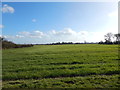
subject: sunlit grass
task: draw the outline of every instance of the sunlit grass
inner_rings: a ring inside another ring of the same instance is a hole
[[[116,78],[120,77],[118,75],[120,71],[118,68],[118,60],[119,62],[118,53],[118,45],[107,45],[87,44],[83,44],[79,45],[37,45],[33,47],[26,48],[10,49],[3,50],[3,87],[6,88],[16,88],[14,87],[21,88],[46,88],[50,88],[50,87],[54,88],[59,87],[57,88],[63,87],[80,88],[84,87],[89,88],[95,88],[100,87],[98,88],[115,87],[119,87],[118,79]],[[93,77],[97,78],[98,79],[93,79]],[[32,83],[34,82],[38,81],[37,82],[39,83]],[[9,83],[9,82],[13,82],[14,84]],[[100,78],[103,78],[104,76],[105,80]],[[76,80],[75,82],[73,81]],[[112,84],[110,83],[113,82]]]

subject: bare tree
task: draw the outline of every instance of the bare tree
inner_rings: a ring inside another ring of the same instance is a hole
[[[116,34],[113,35],[116,37],[116,42],[120,42],[120,33]]]
[[[112,42],[112,38],[115,36],[111,33],[107,33],[104,37],[105,37],[105,42],[107,43],[111,43]]]

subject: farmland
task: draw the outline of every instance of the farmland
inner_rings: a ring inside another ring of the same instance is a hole
[[[118,68],[118,63],[120,59],[118,57],[118,45],[108,45],[88,44],[74,44],[72,45],[36,45],[32,47],[22,48],[13,49],[9,49],[3,50],[3,54],[2,59],[3,59],[2,63],[3,67],[2,70],[3,70],[2,74],[3,84],[3,88],[116,88],[120,87],[120,81],[118,80],[120,71]]]

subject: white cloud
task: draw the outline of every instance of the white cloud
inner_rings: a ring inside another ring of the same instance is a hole
[[[25,32],[27,31],[21,32],[19,32],[19,34],[25,37],[30,37],[33,38],[31,37],[40,38],[45,35],[44,34],[44,33],[38,30],[31,32]]]
[[[106,30],[105,31],[107,32],[118,33],[118,9],[117,9],[112,12],[108,14],[109,18],[109,21],[106,25]]]
[[[116,10],[108,14],[109,17],[118,17],[118,11]]]
[[[64,29],[60,31],[56,30],[52,30],[49,34],[48,32],[49,40],[51,38],[50,42],[52,40],[54,42],[63,42],[61,41],[70,42],[84,42],[86,39],[89,33],[90,32],[85,31],[81,31],[77,32],[74,30],[70,28],[64,28]]]
[[[38,30],[36,30],[35,32],[34,30],[34,35],[40,36],[38,35],[43,36],[44,35],[43,32],[42,32]]]
[[[32,19],[32,22],[36,22],[37,20],[36,19]]]
[[[102,40],[104,41],[104,35],[108,33],[109,31],[110,33],[110,29],[105,30],[105,29],[100,31],[100,30],[94,32],[90,31],[81,31],[83,30],[76,31],[70,28],[66,28],[64,29],[59,31],[57,30],[47,31],[49,32],[44,33],[39,30],[35,30],[31,32],[28,32],[26,31],[18,33],[18,35],[12,36],[6,36],[6,37],[14,42],[25,43],[43,43],[41,44],[46,43],[61,42],[85,42],[83,41],[90,42],[98,42]],[[114,32],[113,34],[115,34]]]
[[[29,36],[30,34],[30,32],[22,31],[24,32],[20,32],[18,33],[24,36]]]
[[[59,36],[69,36],[67,37],[72,36],[84,36],[88,35],[88,32],[87,31],[83,31],[75,32],[77,31],[70,29],[72,28],[64,28],[64,29],[60,31],[54,30],[51,31],[51,34]]]
[[[44,36],[43,32],[36,30],[38,31],[34,31],[34,32],[30,34],[30,37],[41,38],[43,37],[41,36]]]
[[[0,29],[4,28],[4,25],[0,25]]]
[[[64,35],[71,35],[76,34],[76,32],[70,28],[64,28],[66,29],[59,31],[53,30],[50,32],[54,35],[59,35],[57,36],[61,35],[59,36]]]
[[[25,36],[17,35],[14,37],[19,38],[23,38]]]
[[[2,8],[2,12],[5,13],[14,13],[15,9],[14,11],[14,8],[6,4],[4,4]]]
[[[82,31],[78,32],[79,35],[83,35],[84,36],[88,35],[88,31]]]
[[[2,36],[6,39],[15,39],[15,36],[5,35]]]

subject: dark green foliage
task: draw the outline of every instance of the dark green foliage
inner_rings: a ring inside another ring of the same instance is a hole
[[[3,41],[2,42],[2,47],[3,49],[14,48],[18,46],[12,42],[5,40]]]
[[[34,46],[31,44],[16,44],[12,42],[0,37],[0,41],[2,44],[2,49],[17,48],[30,47]]]

